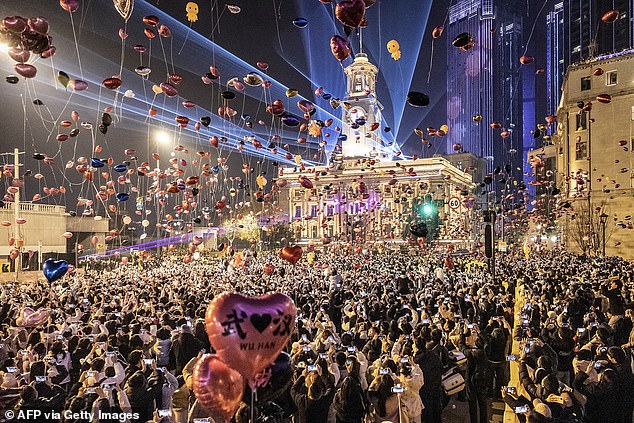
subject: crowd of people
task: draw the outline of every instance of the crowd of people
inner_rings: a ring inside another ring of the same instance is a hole
[[[634,272],[632,264],[617,258],[606,259],[578,256],[557,249],[526,257],[523,252],[509,252],[498,258],[495,280],[482,260],[474,256],[452,257],[445,251],[423,253],[378,247],[360,251],[336,249],[316,251],[311,265],[304,259],[293,267],[272,253],[252,254],[237,267],[230,256],[208,257],[186,263],[176,257],[165,257],[147,266],[118,263],[77,272],[51,284],[7,284],[0,287],[0,421],[120,422],[218,422],[222,419],[201,407],[192,391],[192,371],[200,355],[214,350],[206,335],[204,319],[206,304],[221,292],[239,292],[249,296],[281,291],[294,299],[298,312],[296,329],[286,350],[290,356],[289,369],[253,399],[249,393],[232,419],[240,423],[253,417],[260,422],[331,423],[439,423],[450,400],[467,402],[471,423],[490,422],[492,401],[505,401],[521,422],[631,422],[634,405],[634,379],[632,375]],[[47,319],[34,326],[24,325],[24,309],[47,312]],[[263,273],[264,264],[276,266],[274,272]]]

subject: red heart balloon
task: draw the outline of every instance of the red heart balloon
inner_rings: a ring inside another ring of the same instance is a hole
[[[234,293],[224,293],[214,299],[209,305],[206,312],[205,321],[207,333],[211,344],[216,351],[217,356],[231,367],[236,370],[248,381],[252,381],[256,374],[274,361],[286,345],[294,329],[295,324],[296,310],[294,303],[288,296],[278,293],[255,297],[247,297]]]
[[[347,40],[342,37],[338,35],[334,35],[330,41],[330,45],[332,53],[335,57],[340,62],[344,60],[349,56],[350,56],[351,52],[350,46]]]
[[[240,405],[244,390],[244,379],[238,372],[219,359],[217,355],[206,354],[197,361],[193,371],[193,390],[196,397],[201,404],[210,411],[219,413],[228,420],[231,418]]]
[[[280,257],[294,265],[298,262],[304,252],[300,246],[288,246],[283,248],[280,252]]]
[[[337,4],[335,11],[336,18],[345,25],[349,27],[355,28],[359,27],[363,20],[366,6],[364,0],[345,0]]]

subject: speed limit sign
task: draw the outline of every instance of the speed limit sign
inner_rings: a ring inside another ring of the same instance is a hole
[[[458,197],[451,197],[448,202],[449,207],[452,209],[458,209],[460,206],[461,205],[460,200]]]

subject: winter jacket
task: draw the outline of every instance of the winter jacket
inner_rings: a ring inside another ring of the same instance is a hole
[[[325,391],[320,399],[314,400],[309,398],[308,394],[308,390],[305,385],[305,376],[300,376],[291,388],[291,396],[297,408],[297,414],[295,419],[295,423],[327,423],[329,410],[335,394],[334,387],[330,382],[328,378],[321,378],[325,385],[326,383]]]
[[[340,421],[350,423],[361,422],[368,408],[368,402],[364,392],[358,379],[352,375],[348,375],[341,383],[335,395],[333,405],[336,415]]]

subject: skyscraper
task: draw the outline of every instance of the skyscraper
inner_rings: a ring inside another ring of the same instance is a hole
[[[519,177],[524,147],[523,98],[524,85],[520,59],[523,54],[523,16],[525,12],[523,3],[489,0],[459,0],[449,9],[448,28],[448,51],[447,56],[448,68],[447,83],[448,97],[449,153],[456,150],[455,145],[460,143],[463,151],[487,158],[489,172],[498,166],[502,168],[509,165],[515,175]],[[461,33],[468,33],[476,43],[468,52],[456,48],[450,43]],[[499,123],[500,129],[492,129],[490,124]]]
[[[548,113],[554,115],[561,96],[561,86],[568,66],[595,57],[609,53],[620,51],[634,47],[634,0],[555,0],[550,7],[546,22],[547,28],[547,77]],[[619,11],[617,19],[611,23],[602,22],[602,15],[611,10]]]

